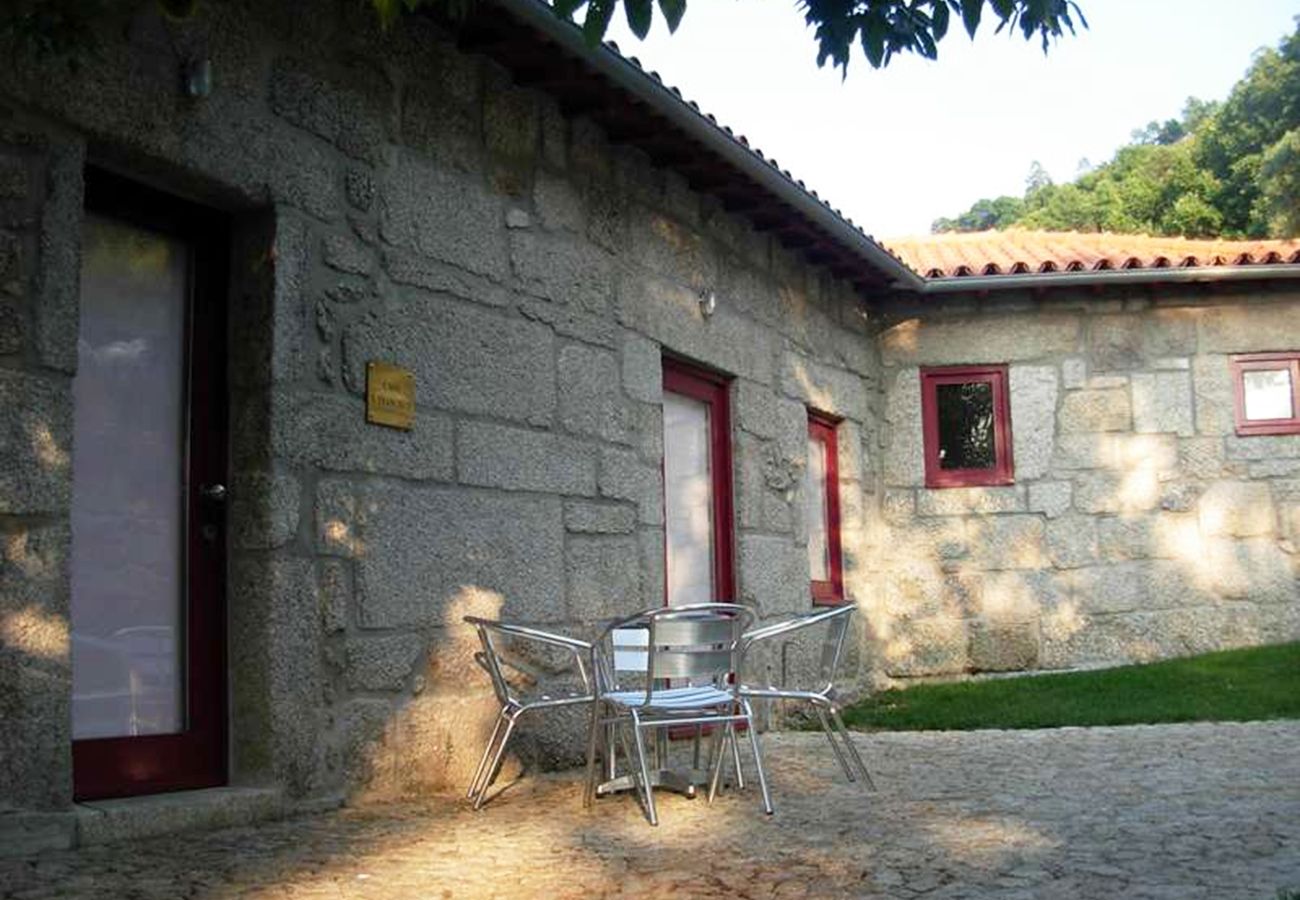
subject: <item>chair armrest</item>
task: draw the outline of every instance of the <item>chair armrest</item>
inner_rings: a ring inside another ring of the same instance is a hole
[[[465,616],[464,621],[468,624],[512,636],[570,649],[578,652],[590,650],[592,644],[587,641],[537,629],[531,627],[480,618],[473,616]]]

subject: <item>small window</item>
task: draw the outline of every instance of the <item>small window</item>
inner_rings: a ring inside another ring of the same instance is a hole
[[[1238,435],[1271,435],[1300,433],[1300,352],[1249,354],[1234,356],[1231,361],[1235,389],[1236,431]]]
[[[926,486],[934,488],[1010,484],[1015,480],[1011,448],[1011,430],[1007,383],[1007,366],[996,366],[925,368],[921,372],[925,473]]]
[[[838,476],[837,419],[810,410],[808,422],[808,459],[805,488],[805,510],[808,527],[808,547],[812,599],[818,603],[838,603],[844,600],[842,569]]]

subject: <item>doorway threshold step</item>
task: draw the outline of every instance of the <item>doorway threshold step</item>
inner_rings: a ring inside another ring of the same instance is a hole
[[[221,787],[207,789],[76,803],[77,843],[81,846],[145,838],[185,831],[208,830],[245,825],[280,817],[294,811],[292,804],[286,804],[282,789],[263,787]]]

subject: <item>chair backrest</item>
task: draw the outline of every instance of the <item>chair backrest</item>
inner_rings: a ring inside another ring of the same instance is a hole
[[[752,646],[763,641],[780,641],[789,645],[802,640],[814,628],[824,627],[817,665],[816,685],[809,685],[804,689],[814,693],[827,694],[833,689],[855,606],[848,604],[803,613],[781,621],[755,629],[744,636],[744,650],[746,654]],[[785,662],[783,649],[783,671]]]
[[[498,700],[502,705],[515,707],[566,704],[584,696],[589,699],[594,688],[588,667],[592,645],[584,641],[516,624],[490,621],[475,617],[465,617],[465,621],[475,627],[483,649],[474,654],[474,659],[488,674]],[[543,680],[553,681],[555,676],[511,651],[510,643],[518,643],[520,649],[530,645],[536,652],[549,652],[567,655],[583,686],[581,694],[568,690],[544,692]],[[533,690],[520,691],[520,683]],[[512,680],[511,671],[517,674]]]
[[[752,610],[737,604],[713,603],[648,610],[610,626],[601,643],[603,654],[602,679],[606,690],[629,688],[623,676],[634,675],[646,693],[646,704],[650,703],[652,692],[666,680],[696,684],[704,682],[732,690],[736,679],[731,676],[738,671],[741,639],[746,628],[755,619]]]

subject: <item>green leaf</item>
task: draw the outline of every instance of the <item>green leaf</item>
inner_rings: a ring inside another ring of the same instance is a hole
[[[644,39],[647,35],[651,26],[653,13],[653,0],[624,0],[626,16],[629,28],[639,39]]]
[[[588,0],[587,11],[582,30],[588,44],[593,47],[599,45],[607,30],[618,0]]]
[[[675,32],[684,14],[686,7],[686,0],[659,0],[659,8],[665,19],[670,33]]]
[[[963,23],[970,37],[974,39],[980,21],[984,0],[961,0],[961,10]]]
[[[574,13],[586,0],[554,0],[553,7],[555,13],[562,18],[567,19],[571,19]]]
[[[946,34],[949,24],[949,9],[946,3],[941,0],[935,6],[932,17],[933,37],[935,41],[941,40]]]

